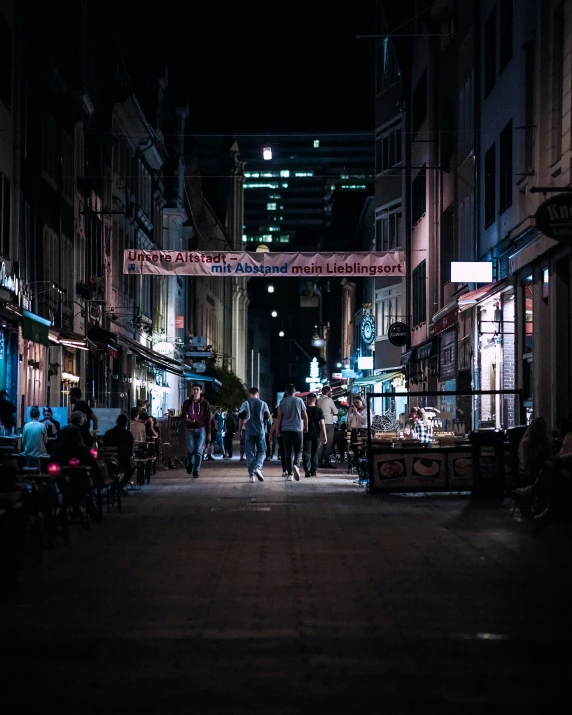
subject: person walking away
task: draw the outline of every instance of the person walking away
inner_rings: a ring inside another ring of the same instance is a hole
[[[317,400],[317,407],[322,410],[324,417],[327,439],[321,443],[320,450],[319,467],[336,468],[336,465],[331,463],[330,460],[334,442],[333,438],[334,434],[334,418],[338,412],[334,402],[331,397],[331,385],[324,385],[322,388],[322,394]]]
[[[214,445],[218,438],[218,423],[215,418],[215,414],[211,411],[211,424],[210,441],[206,446],[204,458],[210,461],[214,461],[213,450]]]
[[[70,390],[70,399],[72,406],[72,411],[82,411],[86,416],[87,429],[90,430],[94,438],[97,436],[97,432],[99,425],[97,416],[88,404],[82,398],[82,393],[80,388],[75,387]],[[90,429],[90,421],[93,425]]]
[[[266,403],[259,399],[259,392],[257,387],[252,387],[249,392],[250,396],[241,406],[239,412],[239,431],[244,433],[245,452],[250,482],[255,482],[256,478],[260,481],[265,481],[261,471],[266,451],[266,424],[270,417],[270,412]]]
[[[224,438],[225,458],[232,459],[233,453],[233,440],[236,429],[236,424],[234,419],[232,410],[228,408],[226,415],[224,427]]]
[[[223,435],[224,431],[224,417],[220,408],[216,406],[213,418],[216,423],[217,427],[215,443],[219,446],[221,454],[221,458],[225,458],[226,454]]]
[[[308,431],[308,419],[304,402],[301,398],[295,396],[296,388],[291,382],[286,388],[286,395],[279,404],[276,433],[278,437],[282,437],[286,476],[286,481],[299,480],[300,476],[300,466],[303,443],[303,434]]]
[[[306,477],[316,476],[318,464],[318,452],[320,440],[323,446],[328,444],[328,439],[323,410],[316,406],[317,397],[313,392],[307,395],[308,432],[303,436],[303,465]]]
[[[118,465],[123,474],[123,478],[120,483],[120,487],[124,490],[126,484],[130,483],[130,479],[134,472],[133,458],[134,448],[134,439],[129,427],[129,418],[124,414],[120,414],[117,419],[116,425],[105,432],[103,439],[104,446],[117,447],[117,457]]]
[[[198,478],[205,446],[205,443],[209,444],[211,439],[211,414],[209,402],[201,394],[201,386],[194,382],[192,386],[192,396],[183,403],[181,416],[185,419],[187,446],[187,473],[192,474],[193,478]]]
[[[26,466],[39,466],[39,457],[45,455],[47,452],[48,434],[47,429],[45,424],[39,422],[40,412],[38,406],[33,406],[30,411],[30,415],[31,421],[25,424],[22,433],[22,448],[23,452],[26,457]]]
[[[278,433],[278,415],[279,405],[277,405],[275,411],[272,416],[273,420],[270,435],[270,440],[274,442],[278,445],[278,455],[281,462],[283,472],[282,476],[287,478],[288,474],[286,463],[282,437]],[[287,396],[286,392],[283,393],[283,399]]]

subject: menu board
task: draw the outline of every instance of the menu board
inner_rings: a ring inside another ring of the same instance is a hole
[[[444,453],[435,452],[407,453],[400,455],[398,452],[373,454],[373,488],[394,490],[398,488],[410,489],[415,488],[420,490],[446,487],[447,482],[446,475],[446,462]]]
[[[461,487],[472,487],[473,481],[473,465],[471,452],[466,451],[464,452],[452,452],[447,455],[448,459],[448,483],[452,488]]]

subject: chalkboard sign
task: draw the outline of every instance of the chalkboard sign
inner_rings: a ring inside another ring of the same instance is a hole
[[[119,408],[97,408],[93,410],[98,420],[98,435],[104,435],[106,431],[116,426],[118,416],[121,414],[122,410]]]
[[[185,426],[185,422],[184,418],[176,417],[170,417],[170,457],[186,457],[187,453],[186,439]]]
[[[505,488],[504,481],[504,433],[495,431],[484,430],[482,431],[472,431],[471,437],[473,472],[473,494],[481,496],[503,496]]]

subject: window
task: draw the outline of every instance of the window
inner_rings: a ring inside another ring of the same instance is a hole
[[[62,194],[68,201],[71,205],[73,202],[74,173],[74,149],[72,135],[65,131],[62,131],[62,159],[61,163],[62,171],[62,175],[61,186]]]
[[[10,236],[11,230],[11,200],[10,181],[4,175],[0,173],[0,256],[7,258],[11,256]]]
[[[401,286],[395,287],[376,292],[376,334],[378,338],[383,338],[387,337],[389,326],[393,323],[402,319],[401,308]]]
[[[397,250],[401,245],[401,241],[402,231],[401,227],[402,217],[401,203],[396,203],[379,212],[376,217],[376,250],[382,251]]]
[[[394,125],[387,130],[376,139],[376,173],[382,172],[401,163],[402,140],[401,139],[401,128]]]
[[[474,99],[473,95],[474,89],[474,75],[472,71],[465,81],[459,94],[458,121],[458,144],[459,156],[461,160],[465,159],[471,152],[474,147],[474,120],[473,116],[474,108]]]
[[[522,367],[523,377],[523,396],[525,403],[532,401],[532,383],[533,375],[532,371],[533,351],[533,276],[531,275],[524,280],[522,287],[523,330],[523,363]]]
[[[525,53],[525,164],[524,169],[526,173],[531,173],[533,169],[534,135],[534,43],[530,42],[526,44],[524,49]]]
[[[500,193],[499,197],[500,211],[502,212],[508,208],[512,203],[512,175],[513,171],[512,166],[512,119],[502,131],[500,137],[499,155],[500,167]]]
[[[268,202],[267,205],[267,210],[270,211],[275,211],[277,208],[277,204],[274,202]]]
[[[401,76],[393,47],[388,37],[386,37],[376,46],[376,92],[380,93],[395,83]]]
[[[413,299],[413,327],[417,326],[426,321],[426,262],[424,259],[413,271],[412,279]]]
[[[564,19],[561,5],[555,12],[553,18],[553,41],[552,46],[553,50],[552,63],[552,89],[551,93],[552,101],[552,161],[553,163],[559,160],[562,154],[562,122],[563,100],[563,72],[564,50]]]
[[[59,156],[60,134],[55,120],[50,116],[42,116],[41,137],[42,146],[41,151],[41,168],[44,173],[44,178],[49,179],[56,190],[57,188],[57,180],[60,174],[59,167]]]
[[[495,146],[494,142],[485,155],[484,199],[484,204],[485,217],[484,215],[485,228],[493,222],[495,217],[496,204],[495,197],[496,175],[496,157]]]
[[[485,25],[484,34],[484,96],[487,97],[494,85],[496,77],[496,10],[494,8]]]
[[[12,89],[12,31],[5,18],[0,14],[0,101],[3,102],[7,109],[11,109]]]
[[[313,140],[313,148],[319,148],[320,146],[320,140]]]
[[[418,130],[425,120],[427,112],[427,70],[425,70],[417,84],[413,93],[412,104],[412,129],[414,133]]]
[[[500,7],[500,28],[499,39],[500,43],[499,50],[499,71],[502,72],[512,57],[513,43],[513,0],[501,0]]]
[[[419,172],[413,182],[412,187],[412,194],[411,198],[412,206],[412,219],[411,223],[412,227],[425,215],[426,209],[426,170],[424,166]]]
[[[542,273],[543,277],[542,288],[542,296],[545,301],[548,302],[549,294],[549,267],[544,267]]]

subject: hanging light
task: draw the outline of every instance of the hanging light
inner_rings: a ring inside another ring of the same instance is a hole
[[[263,150],[263,159],[266,160],[272,160],[272,151],[271,147],[264,147]]]

